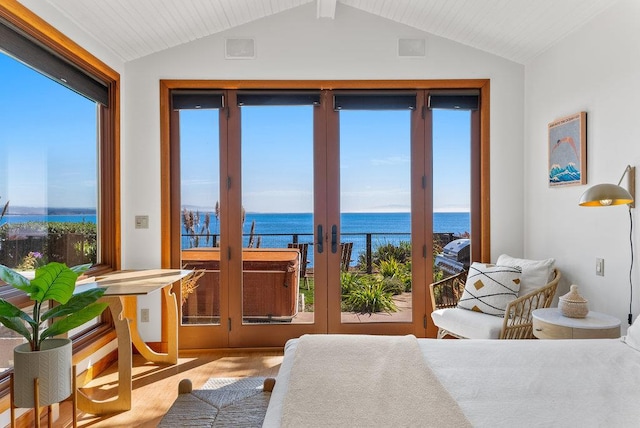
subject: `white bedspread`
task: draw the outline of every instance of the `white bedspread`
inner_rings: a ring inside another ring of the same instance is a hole
[[[443,385],[457,402],[470,423],[476,427],[640,427],[640,353],[618,339],[497,341],[493,340],[450,340],[418,339],[425,360]],[[285,347],[285,358],[280,369],[264,423],[264,427],[279,427],[282,409],[282,401],[286,388],[297,341],[292,339]]]
[[[345,427],[397,426],[423,428],[430,427],[470,427],[469,423],[455,402],[425,363],[415,336],[331,335],[304,335],[298,341],[288,386],[288,393],[284,396],[281,425],[286,428],[306,427],[310,428]]]

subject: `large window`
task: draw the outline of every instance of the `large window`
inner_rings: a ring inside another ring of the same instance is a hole
[[[0,72],[3,96],[0,108],[0,210],[5,212],[0,222],[0,263],[27,271],[34,269],[40,262],[59,261],[69,264],[92,263],[91,275],[119,268],[119,124],[119,75],[16,2],[0,4]],[[110,331],[109,314],[74,332],[74,350],[90,345],[95,337]],[[11,288],[0,286],[0,296],[26,308],[29,303],[27,297]],[[6,369],[10,356],[0,361],[0,366]],[[15,344],[7,344],[8,355]],[[6,331],[0,331],[0,337],[6,338]],[[5,356],[5,349],[0,349],[0,355]]]
[[[5,85],[0,113],[0,196],[9,203],[0,227],[0,264],[28,272],[40,265],[53,261],[65,263],[70,266],[98,262],[97,209],[98,196],[97,103],[69,89],[0,51],[0,67]]]

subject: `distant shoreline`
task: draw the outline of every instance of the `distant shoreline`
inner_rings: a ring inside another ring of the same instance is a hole
[[[22,207],[13,207],[9,204],[9,208],[5,216],[45,216],[68,215],[96,215],[96,210],[89,208],[44,208]]]

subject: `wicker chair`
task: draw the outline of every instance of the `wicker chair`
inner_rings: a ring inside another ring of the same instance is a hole
[[[510,302],[506,308],[504,319],[494,316],[463,309],[457,308],[457,303],[463,293],[467,275],[466,271],[439,281],[430,285],[430,292],[433,310],[432,318],[438,329],[438,336],[439,340],[447,335],[459,338],[529,339],[534,337],[532,331],[532,311],[539,308],[548,308],[553,300],[561,274],[557,267],[554,271],[554,278],[549,283]],[[443,327],[438,324],[446,324],[449,329]]]

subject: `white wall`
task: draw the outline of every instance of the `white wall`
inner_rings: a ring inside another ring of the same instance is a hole
[[[640,24],[640,1],[623,0],[527,65],[525,71],[525,126],[524,169],[525,255],[532,258],[555,257],[566,278],[559,294],[567,292],[569,283],[578,284],[580,293],[589,301],[591,309],[615,315],[621,319],[625,328],[629,305],[629,216],[626,206],[603,208],[580,208],[577,203],[581,195],[589,186],[604,182],[617,183],[626,165],[640,166],[640,124],[635,98],[640,96]],[[553,120],[580,111],[587,111],[587,153],[587,185],[550,189],[547,184],[547,124]],[[638,297],[640,290],[639,270],[634,267],[633,278],[636,287],[633,308],[634,320],[640,311]],[[595,257],[605,258],[605,277],[595,276]],[[634,231],[635,256],[640,257],[639,241]],[[637,208],[633,213],[634,223],[638,221]]]

